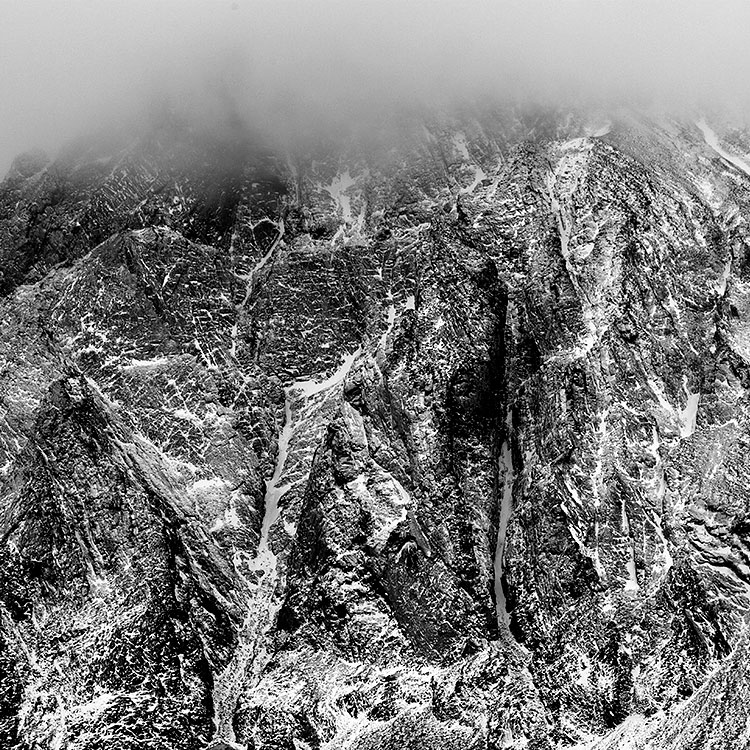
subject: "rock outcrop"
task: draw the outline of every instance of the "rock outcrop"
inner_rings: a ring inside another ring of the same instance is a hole
[[[81,141],[52,161],[37,153],[18,158],[0,188],[0,742],[13,750],[418,749],[746,747],[748,741],[745,613],[750,603],[750,273],[749,269],[750,141],[743,130],[624,114],[603,128],[571,113],[483,110],[399,120],[383,137],[336,139],[301,152],[279,153],[233,122],[223,133],[204,134],[170,118],[140,136]]]

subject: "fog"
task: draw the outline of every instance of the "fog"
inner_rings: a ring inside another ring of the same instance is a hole
[[[570,105],[588,102],[610,105],[622,103],[705,108],[727,105],[744,112],[750,93],[746,80],[750,71],[750,3],[731,0],[663,2],[604,0],[513,1],[469,0],[202,0],[0,0],[0,173],[4,174],[15,154],[36,146],[53,153],[71,137],[139,118],[154,102],[168,101],[198,117],[209,118],[228,101],[252,125],[291,138],[335,122],[365,120],[404,103],[431,106],[464,99],[511,98]]]

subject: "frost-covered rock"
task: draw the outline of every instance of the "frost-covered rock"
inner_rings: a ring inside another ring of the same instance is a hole
[[[238,130],[206,135],[169,120],[131,142],[111,138],[75,144],[54,162],[36,154],[17,160],[0,190],[0,745],[17,750],[395,748],[739,748],[747,746],[745,614],[750,603],[749,323],[747,134],[712,124],[623,116],[599,123],[567,113],[502,110],[402,119],[387,137],[322,144],[304,153],[278,154]]]

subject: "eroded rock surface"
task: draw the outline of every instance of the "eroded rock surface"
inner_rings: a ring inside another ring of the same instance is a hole
[[[745,614],[750,604],[750,321],[749,241],[750,141],[742,130],[622,115],[604,128],[567,113],[473,112],[402,121],[381,140],[349,138],[293,154],[269,150],[235,125],[207,136],[169,118],[142,136],[81,142],[52,162],[39,153],[18,158],[0,189],[0,745],[17,750],[252,748],[258,750],[414,748],[745,748],[748,742]]]

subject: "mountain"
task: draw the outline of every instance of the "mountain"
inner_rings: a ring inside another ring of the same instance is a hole
[[[750,600],[750,134],[717,115],[696,121],[622,112],[614,116],[489,107],[384,118],[383,126],[282,149],[234,119],[210,133],[169,114],[141,131],[81,139],[52,161],[39,152],[18,157],[0,188],[0,746],[15,750],[402,750],[746,748],[749,740],[746,614]]]

